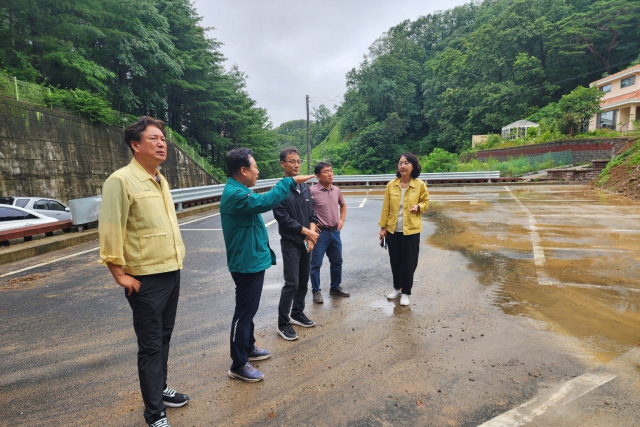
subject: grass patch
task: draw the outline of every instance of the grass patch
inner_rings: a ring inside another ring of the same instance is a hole
[[[510,157],[508,161],[499,161],[491,157],[486,162],[482,162],[475,159],[467,163],[459,163],[457,167],[457,172],[488,171],[500,170],[500,177],[516,177],[521,176],[527,173],[553,168],[566,165],[563,162],[557,161],[550,157],[536,162],[532,162],[527,158],[523,156],[516,158]]]
[[[627,171],[637,167],[640,165],[640,138],[636,138],[634,145],[618,155],[611,161],[607,164],[606,168],[602,171],[598,177],[597,184],[603,186],[607,184],[611,176],[611,173],[614,168],[626,166]]]

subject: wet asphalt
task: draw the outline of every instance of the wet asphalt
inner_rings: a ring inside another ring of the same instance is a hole
[[[268,225],[271,245],[280,263],[267,271],[261,305],[255,320],[258,344],[273,351],[272,358],[256,363],[265,376],[263,383],[247,384],[229,378],[229,332],[234,302],[233,283],[227,269],[219,216],[190,217],[182,221],[182,234],[187,248],[178,314],[169,361],[169,386],[191,395],[187,407],[167,410],[171,426],[486,426],[640,426],[637,404],[640,397],[640,202],[584,186],[431,187],[431,206],[424,215],[420,259],[410,307],[402,307],[384,297],[392,289],[388,255],[377,243],[379,213],[383,199],[381,191],[344,190],[349,210],[343,232],[343,287],[353,295],[346,299],[328,295],[328,261],[321,271],[325,303],[317,306],[308,294],[306,315],[317,322],[315,328],[296,328],[301,339],[288,343],[276,335],[278,295],[283,282],[277,224]],[[92,251],[0,279],[0,426],[79,425],[145,426],[136,370],[136,345],[128,303],[105,267],[97,264],[97,251]],[[0,275],[98,247],[94,242],[0,267]],[[274,218],[268,212],[263,219],[268,224]]]

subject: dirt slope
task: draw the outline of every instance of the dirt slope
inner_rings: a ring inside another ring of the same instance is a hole
[[[640,138],[636,137],[635,139],[630,140],[628,145],[607,165],[607,167],[594,182],[594,185],[612,191],[624,194],[626,196],[636,199],[640,199]]]

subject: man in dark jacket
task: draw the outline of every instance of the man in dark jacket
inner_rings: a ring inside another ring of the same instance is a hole
[[[316,230],[317,219],[313,207],[313,201],[309,188],[306,184],[302,183],[290,190],[288,198],[273,209],[274,218],[278,221],[283,259],[283,273],[285,281],[281,294],[279,306],[278,329],[278,334],[286,340],[297,340],[298,336],[291,324],[309,328],[315,325],[303,312],[305,305],[305,298],[307,293],[310,267],[310,253],[318,238]],[[280,162],[285,174],[285,178],[298,176],[302,162],[297,148],[293,147],[281,149],[280,156]]]
[[[232,364],[229,373],[230,377],[249,382],[261,381],[264,375],[252,366],[250,361],[267,359],[271,352],[255,346],[254,328],[253,319],[258,309],[266,269],[275,264],[275,255],[269,246],[267,231],[260,213],[269,211],[276,205],[286,199],[291,189],[311,178],[311,175],[283,179],[275,185],[273,189],[263,194],[257,194],[248,189],[256,184],[259,172],[252,150],[240,147],[229,151],[226,158],[227,171],[230,176],[224,188],[220,204],[221,220],[227,256],[227,265],[236,286],[236,304],[232,323],[230,340]]]

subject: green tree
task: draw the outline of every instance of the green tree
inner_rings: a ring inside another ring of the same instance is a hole
[[[638,16],[640,12],[640,4],[635,0],[601,0],[593,3],[585,10],[574,13],[555,24],[556,44],[563,54],[569,56],[582,56],[583,52],[587,52],[599,61],[606,72],[611,72],[611,58],[623,59],[616,53],[621,52],[625,56],[637,52],[640,29],[638,25]]]
[[[398,144],[399,136],[403,131],[400,120],[396,114],[384,122],[374,123],[366,128],[355,138],[349,141],[349,146],[350,154],[348,160],[348,164],[366,174],[389,173],[394,171],[396,162],[401,152],[404,151],[402,145]]]
[[[567,133],[571,136],[586,129],[590,119],[597,113],[600,112],[600,100],[605,93],[599,91],[597,87],[588,87],[578,86],[570,93],[562,97],[557,105],[559,118],[560,122],[564,125]]]

